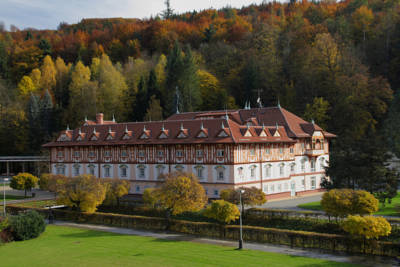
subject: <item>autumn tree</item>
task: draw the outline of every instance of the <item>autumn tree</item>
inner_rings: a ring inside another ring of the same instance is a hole
[[[29,76],[23,76],[21,80],[18,84],[18,87],[17,85],[19,95],[23,98],[27,98],[29,97],[31,93],[35,93],[36,89],[36,88],[32,80]]]
[[[57,192],[60,192],[64,190],[64,186],[67,182],[69,178],[63,175],[56,175],[47,173],[43,173],[40,177],[39,182],[39,186],[41,190],[45,190],[51,192],[53,192],[57,197]]]
[[[106,196],[104,200],[103,204],[110,206],[119,206],[120,200],[121,197],[128,194],[129,192],[130,186],[130,182],[126,180],[114,179],[106,179],[108,180],[103,180],[104,183],[106,188]]]
[[[38,182],[38,178],[35,176],[29,173],[20,173],[17,175],[12,177],[10,184],[10,187],[17,190],[24,190],[25,192],[25,197],[26,199],[28,189],[29,191],[36,186]]]
[[[159,198],[157,194],[160,191],[154,188],[146,188],[143,193],[142,197],[144,204],[152,208],[155,208],[159,203]]]
[[[92,213],[96,211],[98,205],[100,205],[104,200],[106,196],[106,188],[100,179],[90,175],[82,175],[75,177],[69,178],[66,183],[63,187],[58,193],[57,203],[60,204],[65,205],[78,210],[84,212]]]
[[[313,104],[306,104],[306,108],[305,111],[304,116],[303,116],[305,120],[310,121],[314,120],[316,124],[320,126],[324,129],[328,128],[327,127],[328,120],[330,119],[328,114],[329,108],[329,102],[325,100],[321,97],[322,98],[314,98]]]
[[[163,115],[162,110],[159,99],[158,100],[154,94],[150,99],[149,106],[146,111],[146,113],[144,119],[146,121],[161,121],[163,118],[162,113]]]
[[[239,210],[236,205],[231,203],[224,200],[214,200],[207,208],[204,213],[205,217],[212,218],[220,222],[225,224],[229,223],[238,219],[240,214]]]
[[[250,206],[257,205],[261,205],[265,203],[267,201],[265,193],[260,189],[255,187],[239,187],[241,188],[233,189],[225,189],[221,191],[220,195],[221,199],[232,203],[238,205],[240,204],[240,194],[239,190],[243,190],[242,197],[242,205],[241,210],[244,211],[244,206],[246,205]]]
[[[198,180],[193,174],[189,173],[175,172],[167,175],[164,182],[157,193],[159,203],[162,208],[166,209],[169,214],[176,215],[188,211],[197,211],[203,208],[207,202],[207,197],[204,189],[198,182]]]
[[[56,79],[57,71],[55,67],[54,63],[52,59],[48,54],[44,59],[41,68],[40,67],[41,73],[41,79],[40,84],[44,91],[48,90],[51,91],[53,90],[56,84]]]
[[[352,16],[354,27],[356,31],[362,32],[363,36],[363,42],[365,42],[366,38],[366,34],[369,29],[370,26],[373,21],[374,17],[372,10],[367,7],[368,6],[362,5],[352,14]]]

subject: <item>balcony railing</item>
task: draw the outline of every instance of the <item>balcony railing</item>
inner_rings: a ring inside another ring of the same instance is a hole
[[[324,150],[322,149],[306,149],[305,152],[306,155],[315,156],[323,155],[324,154]]]

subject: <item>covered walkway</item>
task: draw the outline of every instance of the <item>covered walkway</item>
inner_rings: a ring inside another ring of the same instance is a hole
[[[29,172],[38,175],[43,172],[47,172],[49,169],[49,158],[45,156],[0,156],[0,177],[10,177],[20,172]]]

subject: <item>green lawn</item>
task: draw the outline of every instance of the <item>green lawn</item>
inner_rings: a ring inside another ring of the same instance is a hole
[[[195,243],[180,241],[175,241],[145,237],[124,235],[51,225],[47,227],[46,232],[36,239],[20,242],[13,242],[0,247],[0,263],[1,267],[16,266],[98,266],[270,266],[354,266],[354,265],[332,262],[324,260],[247,250],[239,251],[231,247]]]
[[[375,215],[392,216],[400,216],[400,192],[399,192],[396,197],[392,199],[392,203],[390,204],[386,203],[385,207],[383,207],[380,203],[380,207],[378,212],[374,213]],[[299,205],[297,206],[300,208],[311,210],[322,210],[322,208],[319,201],[315,202],[312,202]],[[397,204],[397,208],[396,210],[396,206]]]
[[[6,201],[12,200],[16,200],[23,199],[26,197],[22,196],[8,195],[7,194],[5,195]],[[0,202],[2,202],[4,198],[3,199],[3,194],[0,194]],[[28,196],[27,196],[27,198],[32,198]]]

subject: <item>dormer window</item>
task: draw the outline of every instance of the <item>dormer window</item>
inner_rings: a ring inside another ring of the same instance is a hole
[[[127,151],[126,150],[122,150],[121,153],[121,157],[127,157],[128,155]]]
[[[176,156],[179,157],[183,157],[183,151],[181,150],[177,150],[176,152]]]

